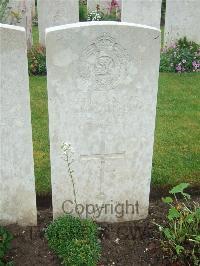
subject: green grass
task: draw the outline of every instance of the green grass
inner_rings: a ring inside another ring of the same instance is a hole
[[[38,27],[37,26],[33,26],[32,29],[33,43],[34,45],[38,44],[39,40],[39,34]]]
[[[32,113],[32,119],[33,141],[34,157],[35,169],[36,185],[36,189],[39,194],[45,194],[49,192],[51,188],[50,175],[50,168],[49,149],[48,126],[48,115],[47,98],[46,81],[46,77],[32,76],[30,78],[31,107]]]
[[[199,142],[200,131],[200,74],[196,73],[181,74],[163,73],[160,74],[158,100],[157,111],[157,120],[156,127],[152,176],[153,184],[176,184],[183,181],[192,183],[193,185],[200,184],[200,140]]]
[[[160,31],[161,29],[161,47],[163,47],[164,41],[164,26],[161,26]]]
[[[186,74],[160,73],[159,86],[156,126],[152,178],[153,185],[174,185],[181,182],[189,182],[194,185],[200,183],[200,143],[199,139],[200,133],[200,74],[196,73]],[[49,151],[48,128],[47,94],[46,89],[46,77],[30,77],[31,98],[33,133],[34,150],[36,185],[38,194],[44,194],[50,192],[50,170]]]

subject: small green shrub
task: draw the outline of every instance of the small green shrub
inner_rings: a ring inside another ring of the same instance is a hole
[[[80,1],[79,8],[79,19],[81,22],[86,21],[87,21],[87,3],[81,2]]]
[[[87,17],[87,21],[102,21],[103,20],[104,14],[100,11],[93,11],[89,12]]]
[[[10,0],[0,0],[0,23],[6,22],[5,21],[7,15],[8,7],[7,8],[9,1]]]
[[[13,238],[10,232],[7,231],[4,227],[0,226],[0,266],[6,265],[10,265],[9,264],[5,264],[3,261],[3,259],[9,249],[11,245],[11,242]]]
[[[34,17],[32,19],[32,25],[34,26],[38,26],[38,14],[36,13]]]
[[[169,209],[168,214],[166,220],[166,226],[159,225],[159,228],[162,233],[163,237],[162,244],[165,250],[169,252],[173,259],[188,263],[188,265],[200,265],[200,205],[190,200],[190,195],[183,191],[190,185],[186,183],[183,183],[173,188],[170,192],[175,198],[169,197],[163,198],[163,202],[169,205]],[[183,201],[177,200],[177,194],[179,194],[183,197]]]
[[[187,72],[199,72],[200,70],[200,45],[197,44],[189,41],[185,38],[181,39],[177,42],[177,43],[172,46],[171,47],[162,49],[161,51],[160,72],[176,72],[180,73]]]
[[[90,220],[83,220],[67,215],[66,215],[57,219],[48,226],[45,233],[50,249],[55,252],[62,261],[63,264],[69,266],[75,265],[84,266],[95,266],[99,260],[100,254],[100,246],[98,242],[97,235],[97,225]]]
[[[28,58],[29,70],[29,74],[36,75],[46,75],[46,52],[45,48],[40,45],[38,45],[34,47],[28,52]]]
[[[112,12],[109,14],[107,14],[103,15],[103,16],[102,20],[107,21],[120,21],[120,17],[119,19],[120,16],[117,16],[116,13]]]

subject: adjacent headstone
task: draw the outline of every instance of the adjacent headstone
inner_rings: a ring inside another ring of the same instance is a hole
[[[49,27],[57,26],[80,21],[79,20],[79,0],[38,0],[37,5],[38,15],[39,37],[40,43],[45,46],[45,29]]]
[[[74,215],[81,214],[81,217],[90,217],[98,221],[119,222],[145,218],[148,213],[154,134],[159,67],[160,41],[160,31],[153,28],[126,23],[110,22],[86,22],[47,29],[46,43],[47,47],[48,89],[52,182],[53,213],[55,218],[65,212]],[[71,144],[74,150],[74,162],[70,167],[74,171],[72,178],[69,174],[67,164],[62,155],[61,144],[66,141]],[[74,203],[75,199],[78,204],[77,209]]]
[[[105,14],[109,14],[112,7],[116,6],[117,7],[121,10],[121,4],[122,0],[87,0],[87,6],[88,12],[96,11],[98,9]]]
[[[185,37],[187,37],[188,40],[193,41],[197,43],[200,43],[200,28],[199,24],[200,18],[200,1],[198,0],[167,0],[166,5],[165,29],[165,43],[168,47],[169,46],[173,44],[179,39]]]
[[[161,12],[161,6],[162,0],[123,0],[122,3],[122,12],[121,10],[122,16],[122,21],[124,22],[128,22],[146,25],[153,27],[160,28]]]
[[[0,24],[0,74],[0,93],[1,97],[0,110],[0,194],[0,224],[8,224],[17,223],[21,225],[36,225],[37,219],[35,185],[33,155],[32,137],[30,103],[29,92],[28,69],[26,50],[25,28],[10,25]]]
[[[6,23],[12,25],[24,27],[26,30],[26,32],[27,46],[29,50],[31,48],[33,43],[32,34],[32,0],[9,0],[8,7],[8,15],[6,19]]]

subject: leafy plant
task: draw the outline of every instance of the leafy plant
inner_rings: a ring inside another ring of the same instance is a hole
[[[170,47],[162,49],[161,53],[160,70],[162,72],[176,72],[180,73],[187,72],[199,72],[200,70],[200,45],[199,45],[194,42],[189,41],[185,38],[178,40],[178,42]]]
[[[50,224],[46,230],[45,235],[48,241],[49,246],[58,256],[62,261],[63,264],[69,266],[75,265],[84,266],[95,266],[100,258],[100,246],[98,242],[97,235],[97,225],[90,220],[82,220],[78,218],[73,217],[69,215],[65,215],[55,220]]]
[[[0,23],[4,22],[6,15],[8,7],[7,6],[9,2],[9,0],[0,0]]]
[[[46,51],[44,47],[40,45],[38,45],[34,47],[28,52],[28,60],[29,70],[29,74],[36,75],[46,75]]]
[[[199,204],[190,201],[190,195],[183,191],[190,185],[186,183],[181,183],[173,188],[169,193],[174,196],[173,198],[169,196],[162,199],[164,203],[168,204],[170,208],[169,209],[168,214],[166,218],[166,226],[158,225],[161,232],[163,236],[162,244],[165,250],[169,251],[175,260],[186,261],[195,265],[199,265],[200,261],[200,208]],[[183,201],[178,200],[177,195],[182,195]]]
[[[12,10],[11,9],[10,14],[11,19],[10,24],[15,25],[17,25],[19,22],[20,24],[20,22],[22,18],[22,14],[18,11]]]
[[[34,26],[38,26],[38,16],[37,11],[36,13],[32,19],[32,25]]]
[[[107,21],[120,21],[119,17],[118,19],[119,15],[118,17],[115,12],[110,12],[112,13],[108,14],[103,15],[103,16],[102,20]]]
[[[104,14],[100,11],[90,11],[92,12],[88,13],[87,21],[99,21],[103,20],[103,18]]]
[[[82,23],[82,21],[87,21],[87,3],[80,1],[79,6],[79,19]]]
[[[3,259],[9,249],[11,245],[11,242],[13,238],[11,233],[4,228],[5,227],[0,226],[0,266],[7,265],[8,265],[3,262]]]
[[[108,5],[108,9],[109,13],[104,15],[103,21],[104,20],[110,21],[108,20],[116,21],[120,21],[121,19],[121,12],[119,2],[118,0],[113,0],[109,2]]]

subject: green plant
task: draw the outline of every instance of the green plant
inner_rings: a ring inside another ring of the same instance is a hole
[[[174,259],[182,261],[187,262],[191,265],[199,265],[200,261],[200,205],[190,200],[190,195],[183,191],[190,185],[186,183],[181,183],[173,188],[170,192],[174,197],[166,197],[162,199],[164,203],[168,204],[170,208],[168,212],[166,224],[165,226],[159,225],[159,228],[162,233],[163,237],[162,244],[165,249],[170,252]],[[178,193],[183,197],[182,201],[178,200],[177,195]]]
[[[46,52],[45,48],[40,45],[38,45],[34,47],[28,52],[28,58],[29,70],[29,74],[36,75],[46,75]]]
[[[166,48],[166,47],[161,50],[161,54],[160,69],[161,72],[176,72],[180,73],[187,72],[199,72],[200,70],[200,45],[199,45],[194,42],[188,41],[185,36],[185,38],[178,40],[178,42],[171,46],[172,47]]]
[[[71,144],[67,143],[63,143],[61,147],[63,151],[63,154],[64,158],[63,158],[66,163],[66,164],[68,175],[70,179],[72,184],[74,200],[75,206],[77,206],[77,201],[76,192],[75,183],[73,175],[74,171],[72,168],[72,165],[74,161],[73,156],[74,151],[73,150]],[[79,217],[80,219],[80,216]]]
[[[55,220],[50,224],[46,230],[45,235],[48,241],[49,246],[51,250],[55,252],[62,261],[63,264],[69,266],[75,265],[84,266],[95,266],[99,260],[100,254],[100,246],[98,242],[97,235],[97,225],[90,220],[83,220],[67,215],[65,215]]]
[[[108,14],[103,15],[103,16],[102,20],[107,21],[120,21],[120,18],[119,20],[115,12],[110,12],[112,13]]]
[[[164,26],[165,24],[165,20],[166,6],[166,0],[162,0],[161,11],[161,25]]]
[[[121,19],[121,12],[120,5],[118,0],[112,0],[112,2],[111,0],[109,4],[108,2],[108,11],[110,11],[106,14],[104,14],[103,20],[110,21],[108,20],[115,21],[120,21]]]
[[[32,19],[32,24],[33,26],[37,26],[38,28],[38,14],[36,13],[34,17]]]
[[[104,14],[100,11],[98,10],[96,11],[92,11],[88,13],[87,21],[102,21],[103,19]]]
[[[7,6],[9,2],[9,0],[0,0],[0,23],[4,22],[8,8]]]
[[[12,262],[7,262],[5,263],[0,260],[0,266],[14,266],[13,262],[11,261]]]
[[[80,1],[79,6],[79,19],[82,23],[82,21],[87,21],[87,3],[83,2]]]
[[[0,226],[0,266],[6,265],[10,265],[9,264],[5,264],[3,261],[3,259],[9,249],[11,245],[11,242],[13,238],[11,233],[4,228],[5,227]]]
[[[19,22],[20,24],[20,22],[22,18],[22,13],[18,12],[20,11],[11,10],[10,13],[10,20],[11,18],[10,24],[15,25],[17,25]]]

